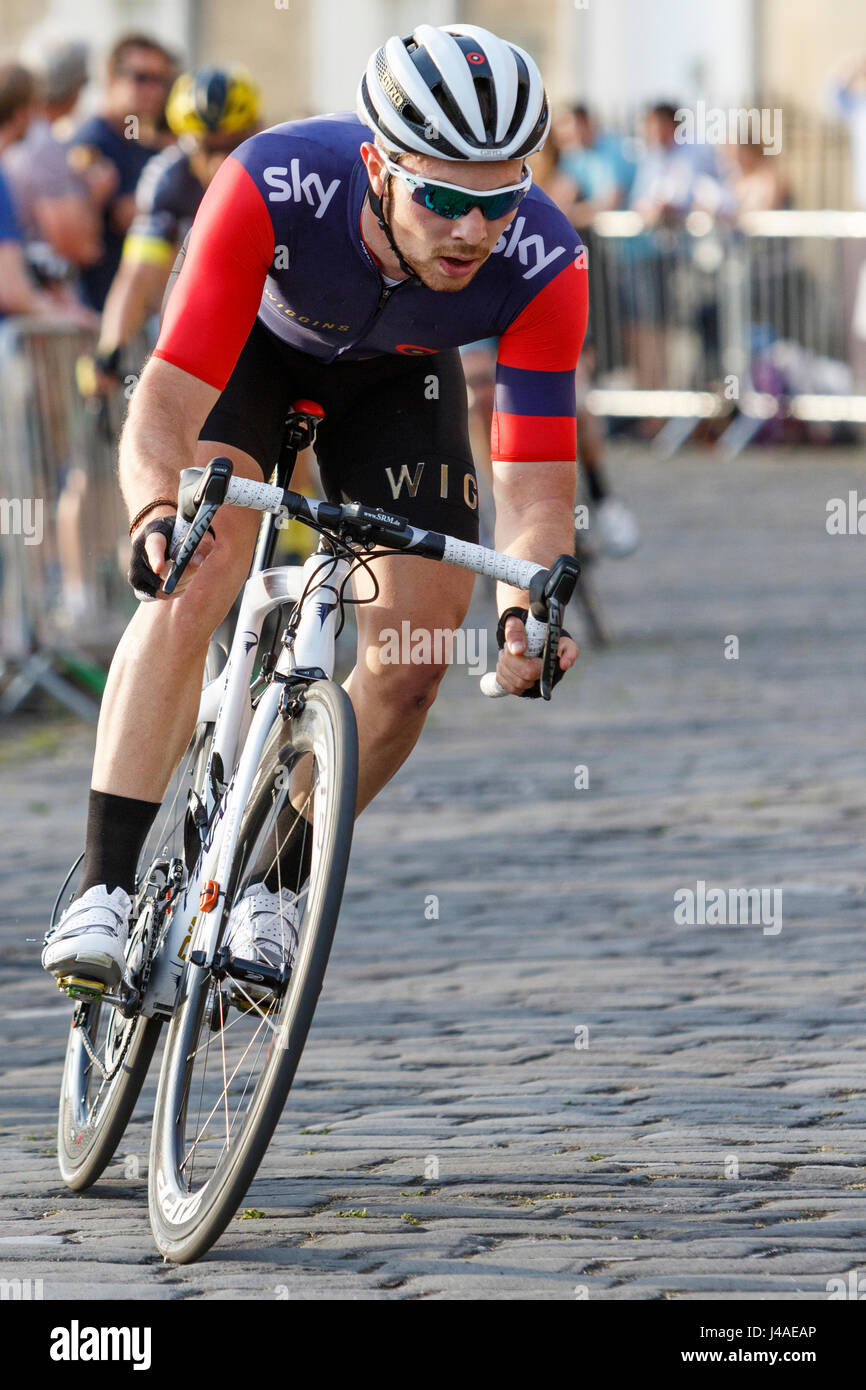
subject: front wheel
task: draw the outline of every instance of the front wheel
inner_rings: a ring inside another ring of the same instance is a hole
[[[357,791],[357,734],[352,704],[340,686],[324,679],[306,687],[290,718],[278,718],[265,743],[242,819],[227,881],[222,937],[232,910],[248,888],[266,874],[298,897],[298,944],[289,980],[269,997],[256,999],[217,969],[188,962],[181,984],[180,1002],[168,1032],[155,1110],[149,1171],[150,1218],[156,1242],[164,1256],[182,1264],[199,1258],[225,1229],[255,1175],[283,1109],[303,1049],[321,988],[337,921],[350,851]]]

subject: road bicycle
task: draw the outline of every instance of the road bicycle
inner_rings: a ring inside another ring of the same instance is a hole
[[[307,1037],[332,945],[347,871],[356,804],[357,736],[351,700],[333,677],[335,641],[348,603],[370,601],[346,595],[349,579],[360,572],[377,591],[370,559],[381,553],[418,555],[485,574],[530,593],[529,650],[542,656],[541,695],[550,699],[564,611],[580,571],[572,556],[561,555],[550,569],[439,533],[419,529],[383,509],[309,499],[287,488],[298,449],[312,442],[324,411],[311,401],[293,404],[281,456],[270,484],[232,476],[231,461],[214,457],[206,469],[183,470],[167,594],[172,592],[221,505],[247,506],[263,513],[256,548],[229,651],[211,643],[195,732],[140,858],[123,979],[114,992],[78,976],[58,981],[75,1003],[61,1087],[58,1151],[61,1176],[76,1191],[91,1186],[111,1160],[133,1110],[163,1025],[168,1024],[154,1113],[148,1176],[150,1218],[157,1247],[168,1259],[183,1263],[198,1259],[224,1231],[257,1170],[283,1109]],[[247,890],[268,878],[295,903],[297,921],[285,914],[284,941],[297,932],[296,950],[283,969],[235,957],[225,943],[227,922]],[[320,534],[319,549],[301,566],[272,565],[280,525],[297,517]],[[260,650],[263,624],[279,608],[286,621],[268,650]],[[505,694],[490,672],[481,681],[486,694]]]

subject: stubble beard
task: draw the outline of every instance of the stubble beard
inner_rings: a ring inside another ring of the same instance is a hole
[[[393,201],[388,187],[383,200],[383,213],[391,228],[392,236],[404,260],[411,266],[418,278],[425,287],[438,292],[460,292],[473,282],[480,268],[488,258],[489,252],[479,259],[475,269],[465,278],[454,280],[439,269],[438,262],[440,257],[455,254],[453,248],[426,255],[422,261],[406,253],[393,222]],[[467,260],[471,253],[467,253]]]

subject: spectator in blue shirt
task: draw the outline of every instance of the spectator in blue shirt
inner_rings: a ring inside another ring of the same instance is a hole
[[[0,244],[7,242],[18,243],[21,239],[14,208],[7,181],[0,168]]]
[[[175,58],[162,44],[144,34],[130,34],[118,41],[108,55],[106,89],[100,113],[84,121],[70,141],[69,158],[72,168],[87,180],[104,180],[106,163],[114,173],[108,188],[102,182],[103,210],[103,253],[99,260],[82,271],[81,282],[83,297],[95,310],[101,310],[120,261],[123,240],[135,213],[134,193],[138,179],[149,158],[167,143],[161,128],[167,94],[176,73]]]
[[[626,155],[622,139],[615,133],[602,131],[588,109],[582,105],[575,105],[558,115],[554,125],[554,132],[560,147],[560,168],[573,180],[578,192],[578,200],[568,213],[573,225],[580,227],[588,225],[597,212],[623,207],[626,203],[635,173],[634,163]]]

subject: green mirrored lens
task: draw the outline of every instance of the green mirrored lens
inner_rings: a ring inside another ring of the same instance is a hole
[[[497,220],[515,209],[525,195],[523,190],[487,196],[482,195],[474,196],[433,184],[428,184],[413,193],[413,199],[438,215],[453,220],[464,216],[477,206],[487,220]]]
[[[475,205],[470,197],[445,188],[427,185],[424,190],[424,205],[430,210],[440,216],[454,220],[467,214]]]
[[[523,197],[522,190],[509,193],[501,194],[485,199],[481,205],[485,216],[489,220],[497,220],[515,209]]]

